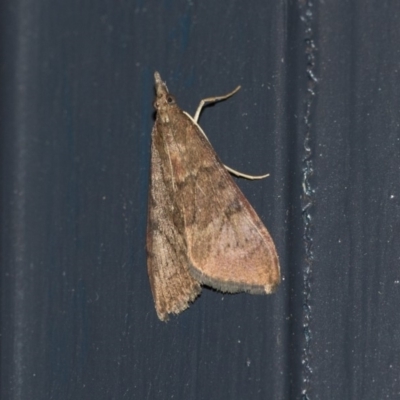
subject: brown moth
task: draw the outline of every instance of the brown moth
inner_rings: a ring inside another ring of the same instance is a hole
[[[166,321],[169,314],[177,314],[185,310],[200,293],[202,284],[224,292],[248,292],[254,294],[268,294],[273,292],[280,282],[280,268],[277,254],[272,238],[256,213],[233,180],[229,172],[249,178],[257,178],[238,173],[223,165],[197,122],[201,110],[206,103],[226,99],[235,93],[240,87],[228,95],[202,100],[194,118],[182,111],[168,91],[158,72],[155,76],[156,97],[154,104],[157,114],[152,134],[151,157],[151,180],[150,185],[147,236],[148,272],[157,314],[160,320]]]

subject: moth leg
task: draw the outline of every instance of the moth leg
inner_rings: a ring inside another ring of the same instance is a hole
[[[222,96],[212,97],[201,100],[193,119],[197,123],[202,109],[206,103],[211,103],[216,102],[227,99],[228,98],[235,94],[241,87],[242,86],[239,86],[236,88],[231,92],[227,94]]]
[[[231,92],[227,94],[222,96],[212,97],[201,100],[199,105],[193,118],[194,122],[198,125],[198,119],[203,108],[207,103],[217,102],[228,98],[235,94],[241,87],[240,85]],[[242,173],[231,168],[225,165],[224,164],[225,169],[235,176],[245,178],[251,180],[263,179],[269,176],[269,174],[259,176],[255,176]],[[204,136],[209,141],[208,137],[206,136],[204,132],[200,129]]]
[[[245,174],[235,170],[231,168],[224,164],[223,163],[224,168],[232,174],[238,177],[246,178],[247,179],[252,180],[256,180],[265,178],[269,176],[271,174],[268,174],[257,176]]]

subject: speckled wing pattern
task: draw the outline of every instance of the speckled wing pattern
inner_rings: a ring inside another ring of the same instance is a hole
[[[157,95],[155,103],[157,116],[152,135],[152,151],[148,230],[147,234],[148,270],[157,313],[160,319],[166,320],[169,313],[181,313],[201,291],[200,284],[205,284],[222,291],[231,293],[244,291],[255,294],[265,294],[273,292],[280,282],[280,267],[274,244],[267,230],[218,157],[196,122],[178,107],[157,73],[155,74]]]
[[[151,175],[147,232],[148,272],[157,314],[160,319],[164,321],[168,320],[168,314],[177,314],[186,309],[201,291],[200,285],[189,273],[189,261],[187,255],[187,249],[184,234],[183,218],[176,204],[175,193],[171,188],[171,180],[170,169],[163,162],[157,147],[163,148],[161,135],[157,130],[157,125],[155,125],[152,135],[151,162]]]

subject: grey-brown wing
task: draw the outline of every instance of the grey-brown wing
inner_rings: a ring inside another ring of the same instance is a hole
[[[189,274],[189,261],[187,255],[187,248],[183,229],[183,218],[175,202],[172,184],[172,177],[168,175],[172,172],[167,164],[163,166],[163,162],[167,162],[165,158],[160,157],[159,149],[162,151],[162,138],[157,134],[155,125],[152,136],[151,161],[151,179],[149,193],[149,202],[147,234],[147,261],[149,277],[156,310],[159,318],[165,322],[168,318],[168,314],[177,314],[186,309],[193,300],[197,297],[201,290],[201,285]]]
[[[180,120],[180,133],[178,145],[169,148],[177,179],[177,184],[180,189],[178,202],[184,221],[184,235],[187,245],[187,252],[190,263],[190,272],[197,281],[223,291],[232,292],[246,291],[252,293],[272,293],[280,283],[280,270],[278,258],[272,238],[256,213],[218,158],[205,136],[189,117],[186,116]]]

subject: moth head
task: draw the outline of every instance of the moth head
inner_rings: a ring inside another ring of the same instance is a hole
[[[158,72],[155,72],[154,76],[155,80],[156,97],[154,101],[153,105],[159,115],[164,122],[168,122],[167,110],[170,106],[175,105],[175,98],[170,94],[166,85],[162,80]]]
[[[175,99],[172,95],[167,94],[160,97],[156,95],[156,99],[154,101],[153,105],[156,110],[159,110],[164,108],[167,106],[176,104]]]

